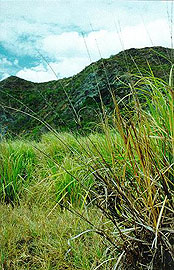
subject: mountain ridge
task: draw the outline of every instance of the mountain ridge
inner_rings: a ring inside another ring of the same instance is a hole
[[[71,129],[76,130],[79,126],[89,129],[94,127],[98,120],[101,114],[100,93],[107,110],[112,112],[112,101],[110,91],[114,92],[118,100],[127,94],[130,90],[124,85],[133,79],[131,74],[150,75],[149,65],[157,77],[167,80],[169,75],[170,69],[174,59],[174,50],[172,49],[159,46],[154,47],[147,47],[139,49],[132,48],[121,52],[108,58],[104,58],[92,63],[74,76],[42,83],[35,83],[13,76],[7,78],[0,82],[0,129],[3,130],[5,128],[10,134],[22,134],[36,136],[45,131],[42,121],[46,122],[54,128],[62,130]],[[36,116],[43,121],[35,120]]]

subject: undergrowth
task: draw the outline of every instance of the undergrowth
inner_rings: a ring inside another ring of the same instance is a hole
[[[0,182],[1,208],[2,216],[1,223],[3,230],[1,236],[1,263],[2,269],[120,269],[128,270],[139,269],[169,270],[174,268],[174,145],[174,110],[173,71],[172,66],[168,83],[154,76],[152,71],[149,77],[137,76],[136,82],[128,85],[132,97],[131,101],[132,111],[130,119],[122,116],[114,93],[110,92],[113,98],[114,110],[112,117],[112,127],[103,105],[103,134],[94,134],[84,137],[66,133],[58,134],[44,134],[39,143],[33,142],[1,142],[0,147]],[[9,206],[10,202],[14,209]]]

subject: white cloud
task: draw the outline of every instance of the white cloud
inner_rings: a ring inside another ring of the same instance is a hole
[[[121,29],[121,32],[114,31],[110,31],[102,30],[90,33],[83,38],[79,33],[73,32],[63,33],[59,35],[49,35],[43,39],[40,46],[43,54],[49,56],[54,57],[54,59],[58,60],[62,57],[70,58],[73,57],[81,57],[87,55],[87,51],[85,47],[86,42],[92,61],[96,61],[101,57],[108,57],[112,54],[115,54],[124,49],[134,47],[138,48],[148,46],[157,45],[170,46],[170,37],[168,25],[167,21],[164,19],[160,20],[152,21],[145,26],[143,23],[132,26],[128,26]]]
[[[135,47],[138,48],[138,47],[153,46],[170,46],[170,36],[168,24],[166,20],[165,19],[161,19],[161,20],[152,21],[145,25],[141,23],[141,24],[135,26],[129,27],[125,27],[121,33],[121,37],[125,46],[124,49]]]
[[[17,59],[11,60],[7,59],[6,57],[2,57],[1,53],[0,56],[0,80],[2,80],[10,76],[10,73],[14,74],[17,68],[19,68],[18,61]]]
[[[68,77],[78,73],[79,72],[86,66],[89,65],[89,61],[87,57],[74,57],[70,58],[63,58],[61,62],[57,63],[50,63],[50,64],[55,71],[58,75],[58,76],[62,78],[64,77]]]
[[[28,20],[23,17],[19,18],[8,18],[8,17],[4,20],[0,19],[0,25],[1,29],[0,34],[0,40],[4,47],[17,55],[36,55],[35,47],[36,49],[37,47],[37,43],[40,39],[45,37],[46,36],[51,33],[54,28],[47,24],[43,24],[37,23],[33,21]]]
[[[140,16],[145,14],[145,16],[148,20],[159,18],[165,13],[164,6],[164,1],[159,1],[155,3],[147,1],[126,1],[95,0],[91,1],[83,0],[58,0],[60,1],[52,0],[42,0],[32,1],[28,0],[22,1],[14,0],[16,1],[0,1],[1,18],[6,20],[11,18],[13,23],[15,20],[19,20],[25,19],[32,23],[40,24],[40,26],[44,24],[51,24],[54,28],[54,24],[65,29],[65,27],[76,26],[80,27],[84,30],[91,30],[89,23],[91,22],[96,29],[96,30],[103,29],[114,28],[113,19],[117,20],[119,16],[119,18],[122,22],[123,26],[126,24],[132,25],[138,23],[136,22],[140,20]]]
[[[19,62],[16,58],[13,62],[14,65],[18,66],[19,64]]]
[[[4,57],[0,59],[0,66],[2,66],[6,65],[10,66],[13,64],[5,57]]]
[[[29,68],[24,68],[24,69],[17,72],[16,76],[17,76],[24,79],[35,82],[43,82],[53,80],[55,79],[55,76],[46,68],[41,64],[40,65],[35,67]]]
[[[7,73],[3,73],[1,77],[1,80],[3,80],[9,77],[11,75]]]
[[[166,10],[163,2],[157,1],[153,2],[145,1],[134,2],[130,1],[111,1],[107,0],[101,1],[97,0],[89,1],[82,0],[60,1],[51,0],[33,1],[28,0],[24,1],[4,1],[0,0],[0,7],[1,12],[0,23],[0,40],[6,48],[16,54],[20,55],[29,54],[36,57],[35,49],[39,49],[39,46],[43,39],[47,39],[47,42],[51,41],[51,35],[54,41],[54,35],[64,35],[65,32],[79,32],[83,31],[92,32],[92,28],[97,31],[104,30],[108,32],[112,32],[116,31],[115,22],[121,21],[122,28],[128,25],[131,27],[141,23],[145,13],[146,23],[166,16]]]
[[[61,59],[61,61],[56,63],[57,62],[49,63],[49,64],[54,71],[57,75],[57,78],[55,75],[48,65],[43,64],[41,63],[40,65],[30,68],[23,68],[25,69],[19,71],[16,75],[17,76],[21,78],[35,82],[44,82],[52,80],[56,80],[58,78],[68,77],[73,75],[81,71],[85,66],[89,64],[89,60],[86,58],[78,58],[74,57],[76,58],[66,59],[68,58]]]
[[[66,55],[67,57],[70,56],[79,54],[84,53],[84,45],[83,40],[77,32],[66,32],[59,35],[49,35],[45,38],[43,39],[42,44],[42,49],[47,53],[55,57],[65,56]]]

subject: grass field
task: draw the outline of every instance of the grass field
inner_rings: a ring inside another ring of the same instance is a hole
[[[113,100],[115,107],[112,118],[112,127],[107,123],[111,122],[104,113],[103,120],[103,134],[97,133],[84,137],[67,133],[52,133],[44,134],[39,142],[18,140],[14,141],[5,141],[0,144],[0,184],[1,203],[0,210],[1,224],[0,229],[1,269],[133,269],[173,269],[174,265],[174,181],[174,95],[172,81],[172,68],[168,83],[154,77],[140,78],[131,88],[134,103],[132,119],[122,117],[114,95]],[[145,101],[142,106],[135,91],[142,88],[142,97]]]
[[[98,227],[103,226],[104,217],[99,214],[96,208],[92,206],[87,209],[87,192],[93,182],[92,174],[88,170],[84,161],[90,163],[90,158],[85,156],[84,146],[88,144],[91,150],[91,140],[96,141],[103,146],[103,152],[107,146],[104,139],[104,135],[96,134],[90,136],[90,140],[84,137],[75,138],[72,134],[58,134],[59,138],[52,134],[48,134],[44,135],[39,143],[19,140],[11,142],[10,141],[1,143],[1,160],[0,164],[1,168],[1,193],[2,203],[0,208],[1,224],[0,243],[1,241],[1,265],[2,269],[90,269],[101,263],[108,258],[105,242],[99,235],[92,231],[86,233],[77,239],[71,240],[69,245],[67,241],[84,231],[94,229],[84,220],[75,214],[61,208],[58,203],[67,203],[70,208],[75,207],[76,211],[83,215]],[[79,162],[79,153],[83,162]],[[74,177],[79,178],[79,183]],[[67,144],[61,143],[60,140]]]

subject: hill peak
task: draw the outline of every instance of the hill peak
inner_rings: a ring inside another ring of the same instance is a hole
[[[32,82],[18,77],[16,76],[10,76],[0,82],[1,89],[2,88],[19,88],[26,87],[24,88],[28,87],[27,88],[32,86],[33,84]]]

